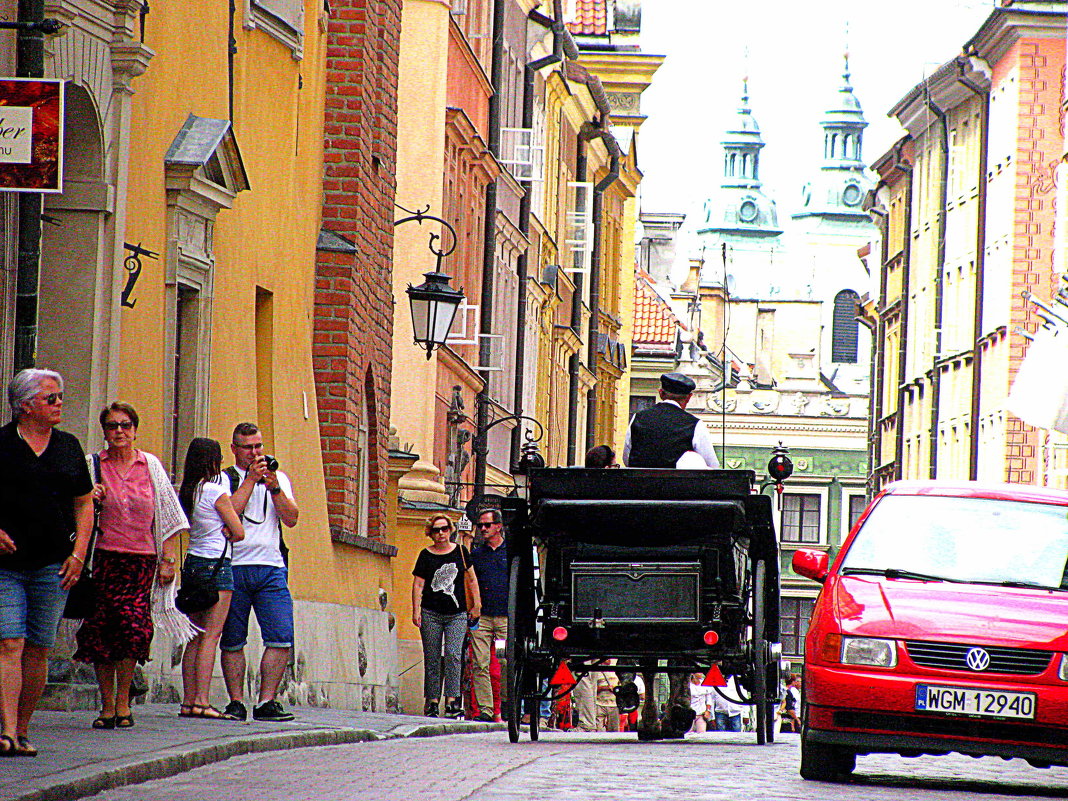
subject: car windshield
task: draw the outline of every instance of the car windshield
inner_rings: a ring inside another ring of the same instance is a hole
[[[954,582],[1033,585],[1049,588],[1068,589],[1068,507],[1032,502],[958,497],[887,495],[875,506],[862,526],[842,563],[842,572],[889,572],[891,577],[907,577],[907,572]]]

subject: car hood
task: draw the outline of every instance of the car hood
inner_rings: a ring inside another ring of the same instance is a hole
[[[845,634],[894,638],[957,641],[982,644],[996,644],[1068,650],[1068,593],[885,578],[868,576],[838,576],[832,587],[832,606]]]

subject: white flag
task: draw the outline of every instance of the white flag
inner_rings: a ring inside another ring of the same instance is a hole
[[[1007,408],[1023,421],[1031,425],[1068,434],[1068,328],[1060,327],[1053,331],[1043,327],[1036,332],[1014,381],[1007,400]]]

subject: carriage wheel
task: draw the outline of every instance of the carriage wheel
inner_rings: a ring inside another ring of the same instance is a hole
[[[508,688],[508,701],[507,705],[509,741],[513,743],[519,742],[523,703],[522,693],[523,671],[521,663],[523,659],[522,647],[520,641],[520,622],[518,614],[519,603],[518,599],[519,587],[520,562],[518,558],[512,560],[510,568],[508,605],[509,623],[506,641],[506,652]]]
[[[768,743],[769,722],[769,712],[767,700],[767,668],[765,661],[767,647],[765,637],[765,562],[760,560],[755,563],[753,589],[753,606],[752,669],[753,681],[752,696],[756,711],[756,728],[758,745]]]
[[[539,696],[528,699],[527,708],[530,722],[529,727],[530,741],[535,742],[539,740],[540,732],[540,714],[541,700]],[[540,688],[540,684],[536,676],[534,682],[535,688]]]

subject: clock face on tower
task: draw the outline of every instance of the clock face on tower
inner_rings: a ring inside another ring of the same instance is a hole
[[[848,206],[856,206],[860,203],[862,195],[860,187],[855,184],[849,184],[844,190],[842,196],[844,204]]]
[[[758,209],[756,203],[751,200],[745,200],[739,208],[739,218],[744,222],[751,223],[755,221],[758,215]]]

